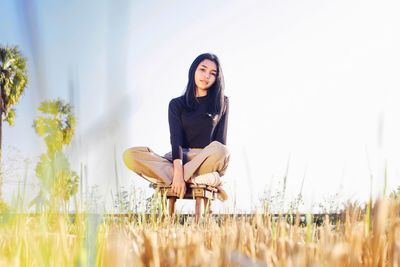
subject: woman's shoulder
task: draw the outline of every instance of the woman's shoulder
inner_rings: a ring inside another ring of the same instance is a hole
[[[178,108],[184,107],[185,102],[184,95],[180,96],[174,98],[170,100],[169,105],[171,107],[180,107]]]

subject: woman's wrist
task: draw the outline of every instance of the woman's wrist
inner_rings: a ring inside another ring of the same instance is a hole
[[[173,162],[173,167],[174,165],[173,172],[173,179],[176,179],[183,180],[183,169],[182,160],[180,159],[175,159]]]

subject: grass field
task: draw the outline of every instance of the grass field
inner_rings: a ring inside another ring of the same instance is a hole
[[[240,218],[217,216],[210,218],[203,218],[199,224],[192,223],[190,219],[182,223],[172,222],[167,218],[163,221],[156,213],[146,217],[142,214],[130,220],[85,213],[76,214],[72,220],[70,216],[57,213],[45,212],[32,216],[5,213],[1,215],[0,236],[0,266],[400,266],[400,202],[398,198],[387,198],[374,202],[372,208],[348,205],[337,221],[329,221],[328,216],[323,224],[317,225],[309,215],[306,224],[300,222],[300,216],[284,217],[274,219],[268,214],[257,214]]]

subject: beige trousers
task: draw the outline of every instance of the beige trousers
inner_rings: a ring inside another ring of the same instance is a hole
[[[173,165],[172,154],[170,151],[162,157],[154,152],[149,147],[133,147],[124,151],[123,155],[123,159],[127,167],[142,177],[153,183],[160,183],[171,184],[173,177]],[[225,145],[217,141],[214,141],[204,148],[183,148],[183,155],[184,180],[187,181],[192,177],[203,174],[216,171],[222,176],[223,176],[228,166],[230,153]]]

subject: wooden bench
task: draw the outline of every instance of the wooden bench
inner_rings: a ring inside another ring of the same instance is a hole
[[[211,201],[215,199],[218,189],[214,187],[206,185],[191,184],[187,184],[186,192],[183,199],[191,199],[195,200],[195,222],[198,223],[201,215],[201,203],[204,202],[204,209],[205,213],[211,214]],[[166,195],[162,199],[162,206],[163,210],[166,210],[168,200],[168,213],[171,218],[175,213],[175,205],[176,201],[179,197],[178,195],[173,193],[170,185],[162,184],[150,184],[150,188],[151,187],[160,192],[162,196]]]

